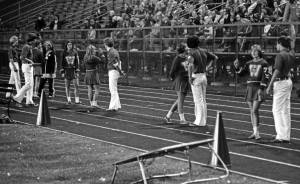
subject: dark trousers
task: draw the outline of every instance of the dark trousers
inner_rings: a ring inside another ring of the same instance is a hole
[[[53,78],[41,78],[39,87],[38,92],[39,96],[41,94],[42,88],[43,90],[46,82],[47,80],[48,82],[49,91],[49,95],[50,95],[52,96],[54,92],[53,84],[54,80]]]

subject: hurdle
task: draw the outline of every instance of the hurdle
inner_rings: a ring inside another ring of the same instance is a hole
[[[216,121],[215,130],[213,138],[206,139],[198,141],[196,141],[169,146],[161,148],[138,155],[118,162],[114,163],[114,170],[111,181],[111,184],[114,184],[115,179],[120,166],[123,165],[134,162],[138,163],[142,177],[142,179],[130,183],[138,183],[142,183],[147,184],[147,181],[155,179],[188,175],[189,176],[187,181],[182,183],[185,184],[195,183],[202,182],[211,181],[225,178],[229,176],[229,170],[227,166],[231,160],[225,157],[229,158],[228,149],[224,150],[228,152],[223,156],[223,160],[220,156],[218,152],[223,151],[219,149],[220,139],[219,134],[225,143],[227,148],[226,138],[224,137],[225,133],[219,132],[224,130],[221,113],[222,112],[218,112]],[[187,159],[188,169],[184,171],[177,173],[166,174],[149,176],[149,177],[146,176],[145,167],[145,160],[160,157],[179,152],[184,153]],[[221,166],[224,168],[225,174],[220,176],[208,178],[198,179],[192,180],[192,164],[189,153],[190,153],[190,150],[206,144],[211,152],[211,162],[206,166],[216,169],[217,166]],[[224,163],[225,158],[227,160]]]

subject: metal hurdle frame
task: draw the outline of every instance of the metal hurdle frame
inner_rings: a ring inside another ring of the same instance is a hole
[[[214,139],[204,139],[206,140],[197,141],[170,146],[158,149],[150,152],[144,153],[135,157],[130,158],[119,162],[114,163],[114,170],[111,182],[111,184],[113,184],[118,170],[119,170],[119,166],[122,165],[133,162],[138,162],[140,169],[142,177],[142,179],[132,182],[132,184],[144,182],[142,183],[147,184],[147,181],[150,180],[169,177],[183,176],[189,174],[189,178],[188,181],[187,181],[182,184],[188,184],[192,183],[209,181],[221,179],[225,178],[229,176],[229,171],[227,166],[226,165],[210,144],[214,142]],[[212,156],[214,154],[221,163],[225,170],[225,174],[218,177],[200,179],[192,180],[192,164],[190,159],[189,150],[197,147],[204,144],[208,144],[209,148],[212,152]],[[157,157],[161,157],[178,151],[184,151],[188,161],[188,170],[186,171],[171,174],[155,175],[148,177],[147,178],[144,166],[144,162],[145,160]]]

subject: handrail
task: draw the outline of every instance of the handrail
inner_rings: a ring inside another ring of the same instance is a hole
[[[95,7],[99,5],[97,3],[96,5],[89,7],[86,8],[78,11],[76,12],[78,16],[79,14],[78,13],[85,11],[86,13],[87,10],[91,10],[90,9]],[[67,19],[68,19],[74,16],[75,15],[70,15],[68,16],[64,17]],[[107,5],[112,2],[110,1],[105,4],[106,5]]]
[[[226,5],[226,3],[218,3],[220,4],[210,9],[211,10],[217,9],[218,8],[224,5]]]
[[[26,15],[29,14],[35,10],[36,10],[45,6],[51,3],[55,2],[55,0],[40,0],[43,1],[48,2],[41,5],[30,10],[20,14],[21,15],[17,15],[5,20],[6,21],[3,21],[4,24],[9,23],[14,20],[15,20],[19,21],[20,17],[24,18],[25,17],[21,17]],[[28,5],[28,6],[34,4],[35,3],[32,3]],[[23,7],[21,8],[23,8],[27,7],[27,5]]]
[[[2,11],[9,8],[9,7],[17,5],[18,7],[18,4],[22,2],[22,1],[26,1],[24,0],[23,0],[19,2],[16,2],[5,7],[1,9],[0,10],[1,11]]]
[[[99,7],[98,5],[92,6],[85,9],[83,10],[87,10],[92,9],[96,6],[100,8],[103,7],[104,7],[110,4],[111,2],[110,1],[105,4]],[[74,18],[84,15],[91,13],[91,12],[86,11],[82,14],[77,14],[73,17],[71,18]],[[78,20],[73,22],[72,22],[68,24],[65,25],[67,26],[72,26],[76,23],[80,22],[82,20]],[[102,15],[108,14],[108,13],[107,11],[106,13],[100,15]]]

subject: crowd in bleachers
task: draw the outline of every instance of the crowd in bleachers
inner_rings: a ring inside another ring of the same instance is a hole
[[[137,0],[130,3],[125,3],[121,11],[117,13],[111,9],[107,16],[107,21],[97,25],[99,16],[92,17],[90,21],[86,21],[86,28],[136,28],[128,34],[132,41],[145,37],[150,39],[149,44],[152,48],[156,38],[164,37],[164,48],[172,47],[172,41],[167,38],[173,38],[176,34],[183,35],[197,34],[201,37],[206,38],[212,38],[214,34],[220,37],[229,37],[237,34],[240,36],[263,35],[274,35],[284,31],[280,26],[278,31],[275,26],[269,26],[270,22],[280,22],[290,20],[288,6],[295,6],[295,10],[292,21],[300,21],[300,1],[294,0],[226,0],[222,5],[222,1],[201,0],[197,1],[173,0]],[[246,24],[249,23],[264,23],[268,26],[240,26],[236,28],[221,26],[215,30],[208,24]],[[164,26],[190,26],[192,25],[205,25],[195,29],[182,29],[178,30],[172,29],[157,29],[157,27]],[[121,38],[128,35],[124,35],[122,31],[117,31],[111,36]],[[143,34],[137,28],[143,28],[146,27],[152,27],[152,29],[146,30]],[[226,39],[220,44],[224,48],[229,47]],[[142,49],[140,44],[135,44],[134,49]],[[243,39],[239,40],[241,51],[243,48]],[[102,21],[103,16],[100,16]]]

